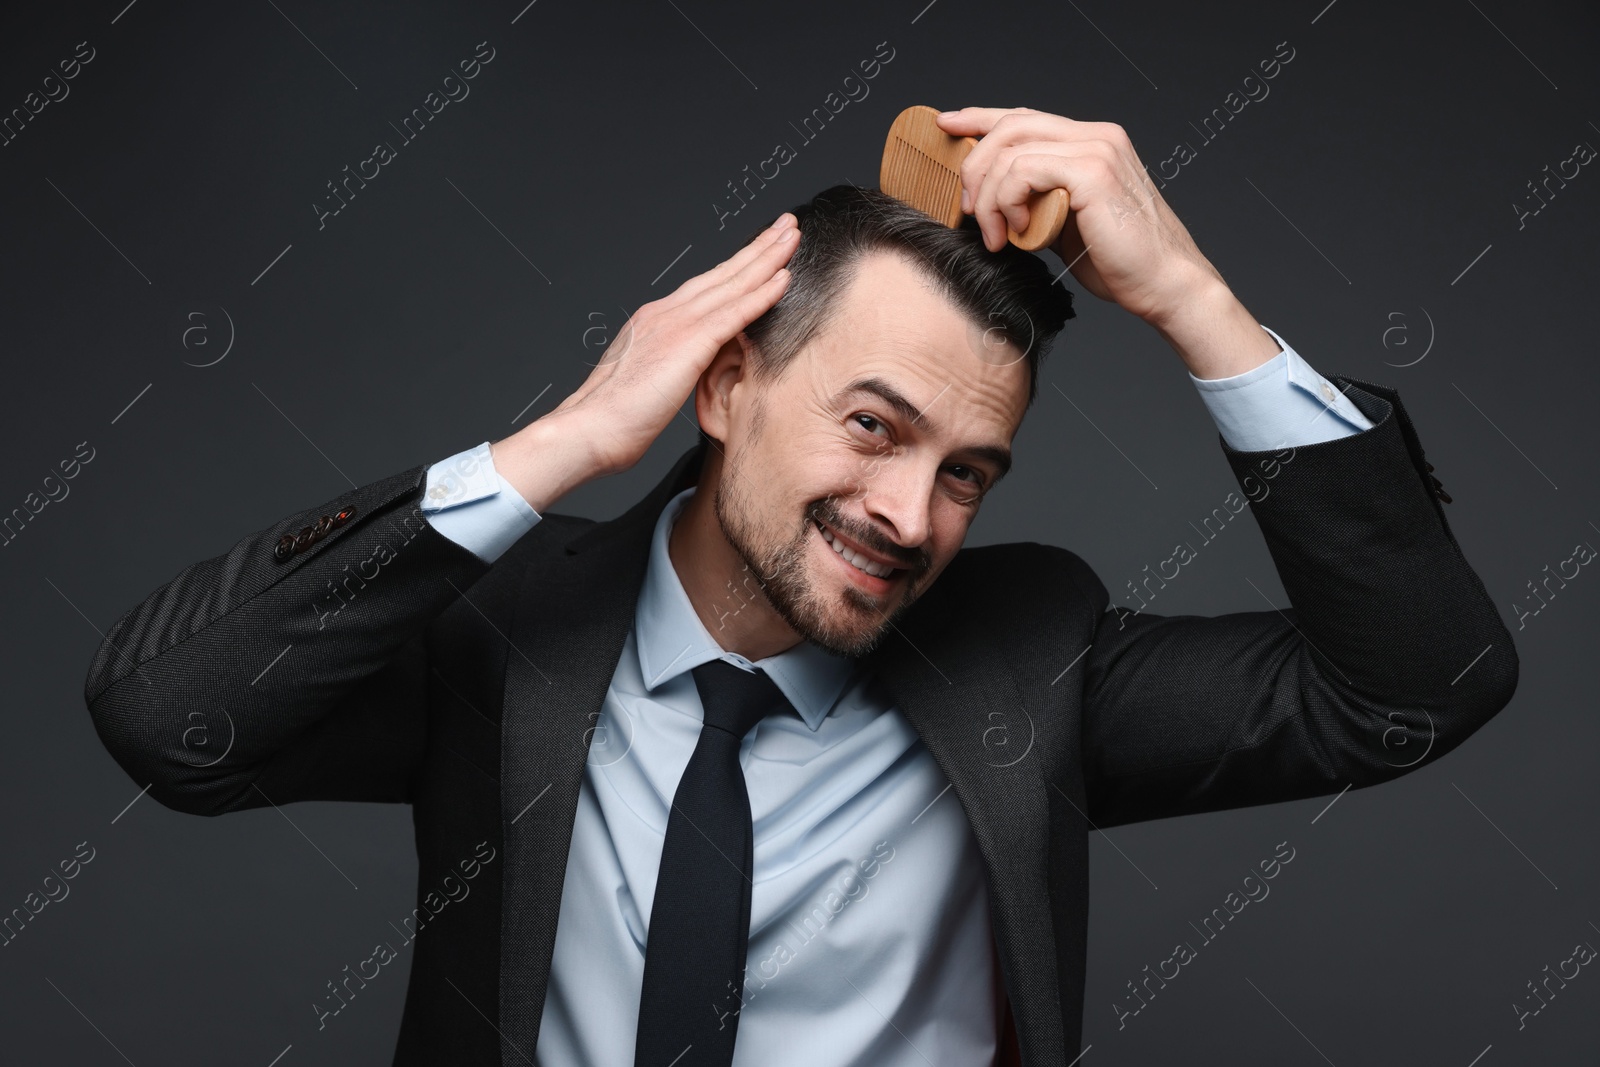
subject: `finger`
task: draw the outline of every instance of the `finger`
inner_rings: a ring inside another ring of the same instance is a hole
[[[1051,142],[1070,144],[1098,140],[1116,143],[1119,137],[1126,139],[1124,131],[1113,123],[1084,122],[1057,115],[1023,109],[1013,109],[995,122],[989,134],[982,139],[965,158],[961,166],[962,185],[973,194],[968,198],[968,205],[976,203],[978,190],[999,153],[1010,147],[1032,142]]]
[[[959,136],[981,136],[987,133],[1002,116],[1022,110],[1013,108],[992,108],[969,107],[950,112],[942,113],[936,118],[936,122],[944,132]]]
[[[1072,211],[1080,210],[1086,190],[1104,165],[1102,151],[1086,144],[1065,144],[1058,142],[1042,142],[1017,147],[1002,154],[995,169],[986,176],[972,211],[984,236],[985,247],[996,252],[1008,242],[1007,225],[1019,232],[1026,228],[1030,215],[1028,202],[1035,194],[1057,188],[1067,188]]]
[[[798,227],[790,227],[780,231],[755,257],[717,284],[709,287],[696,297],[696,302],[726,302],[763,284],[788,263],[798,246],[800,235]]]
[[[663,307],[674,307],[686,303],[708,288],[719,283],[746,266],[770,248],[776,237],[797,225],[794,214],[786,211],[768,228],[752,239],[731,256],[707,271],[688,279],[673,292],[662,299]]]
[[[1003,119],[1012,123],[1018,116],[1044,114],[1024,108],[989,108],[969,107],[953,112],[941,113],[935,120],[942,130],[954,136],[973,136],[982,138],[965,159],[961,168],[962,210],[967,212],[976,200],[976,192],[991,161],[992,149],[1006,142],[1003,136],[990,136]],[[995,142],[990,150],[984,150],[983,145]]]
[[[1064,117],[1019,109],[1012,109],[997,118],[988,132],[967,155],[960,166],[961,182],[966,193],[965,203],[968,211],[978,202],[980,190],[1003,150],[1024,143],[1046,141],[1069,143],[1075,138],[1074,121]]]
[[[700,333],[709,338],[707,361],[725,344],[777,303],[788,285],[791,276],[787,268],[780,268],[777,272],[753,289],[740,293],[697,318],[697,326]]]
[[[735,253],[709,270],[686,281],[663,301],[664,306],[671,307],[686,303],[707,289],[724,281],[728,277],[745,267],[770,248],[777,237],[798,225],[793,213],[785,211],[769,227],[751,239]]]
[[[789,227],[782,231],[765,246],[758,254],[737,271],[697,293],[692,299],[674,309],[675,314],[691,320],[710,315],[717,309],[766,284],[791,258],[799,240],[798,228]]]
[[[792,279],[790,271],[784,266],[765,282],[726,305],[726,313],[729,317],[729,324],[719,324],[718,335],[724,342],[733,337],[778,303]]]
[[[1108,176],[1115,168],[1114,152],[1108,147],[1087,142],[1064,144],[1060,142],[1034,142],[1012,147],[1004,151],[986,178],[982,208],[991,219],[998,212],[997,227],[1008,224],[1019,233],[1030,223],[1032,203],[1039,194],[1063,187],[1069,192],[1071,210],[1077,210],[1093,190],[1081,183],[1076,190],[1065,183],[1067,173],[1054,166],[1052,161],[1059,158],[1080,159],[1091,165],[1096,161],[1106,164]]]

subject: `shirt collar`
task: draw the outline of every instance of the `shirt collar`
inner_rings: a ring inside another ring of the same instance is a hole
[[[752,662],[741,655],[724,650],[701,622],[671,562],[667,547],[671,528],[697,487],[691,486],[669,499],[654,527],[646,573],[636,608],[634,635],[643,682],[649,691],[703,663],[720,658],[746,669],[757,666],[769,675],[811,730],[816,731],[836,702],[857,665],[854,659],[838,656],[806,640],[780,653]]]

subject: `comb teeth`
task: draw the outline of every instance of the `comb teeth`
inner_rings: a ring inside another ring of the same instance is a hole
[[[880,174],[881,191],[920,210],[952,228],[958,226],[962,218],[960,206],[960,165],[977,142],[974,138],[951,136],[937,126],[937,111],[930,107],[914,106],[903,111],[892,124],[885,145]]]
[[[955,226],[959,221],[960,175],[905,139],[896,137],[889,165],[891,171],[897,178],[897,188],[884,191],[939,219],[946,226]]]
[[[884,172],[888,180],[882,183],[883,191],[925,212],[951,228],[960,222],[960,173],[945,165],[914,144],[900,137],[895,137]]]

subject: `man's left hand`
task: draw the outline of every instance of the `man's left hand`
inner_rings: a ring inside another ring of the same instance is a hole
[[[1019,232],[1029,224],[1028,200],[1040,193],[1064,187],[1070,196],[1068,217],[1053,248],[1084,289],[1142,318],[1163,334],[1198,377],[1220,377],[1253,367],[1277,352],[1279,347],[1239,303],[1150,180],[1123,128],[1115,123],[1080,121],[1031,109],[970,107],[941,115],[937,124],[948,134],[980,138],[962,164],[963,210],[975,216],[991,252],[1006,246],[1006,225]]]

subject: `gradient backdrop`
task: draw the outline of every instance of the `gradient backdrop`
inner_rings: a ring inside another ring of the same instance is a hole
[[[755,5],[721,1],[420,3],[109,3],[12,6],[0,19],[0,115],[19,108],[0,145],[5,397],[0,443],[0,514],[58,495],[0,546],[5,731],[0,749],[0,914],[22,906],[62,861],[79,860],[69,891],[0,948],[0,1061],[66,1064],[389,1064],[400,1020],[408,953],[319,1032],[312,1002],[412,908],[416,860],[404,807],[313,803],[202,820],[160,808],[103,751],[82,702],[83,677],[103,630],[161,582],[286,514],[388,474],[512,432],[573,391],[628,312],[729,256],[746,233],[828,184],[874,185],[886,126],[907,104],[1019,106],[1123,124],[1172,205],[1245,304],[1319,369],[1398,387],[1453,503],[1448,517],[1516,637],[1523,675],[1514,702],[1458,752],[1398,782],[1340,796],[1131,826],[1095,836],[1083,1064],[1592,1065],[1600,1056],[1600,976],[1587,967],[1535,1016],[1529,986],[1600,935],[1600,730],[1594,680],[1600,577],[1585,567],[1545,604],[1529,588],[1600,535],[1594,313],[1600,193],[1596,13],[1588,4],[1497,0],[1192,4],[904,2]],[[1042,371],[1040,396],[1017,440],[1018,469],[988,504],[968,543],[1048,540],[1083,554],[1118,600],[1237,487],[1183,365],[1152,329],[1067,280],[1080,307]],[[1158,595],[1151,612],[1213,614],[1286,605],[1255,523],[1240,518]],[[1136,1016],[1127,984],[1164,958],[1281,842],[1295,851],[1264,899],[1249,906]],[[605,519],[631,504],[695,438],[690,406],[636,469],[573,493],[558,510]],[[493,58],[412,141],[395,126],[474,53]],[[809,141],[795,127],[876,53],[878,74]],[[737,216],[727,187],[781,142],[796,154]],[[335,216],[328,186],[382,141],[396,154]],[[1224,126],[1202,120],[1251,94]],[[1265,82],[1259,63],[1293,55]]]

